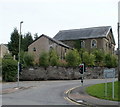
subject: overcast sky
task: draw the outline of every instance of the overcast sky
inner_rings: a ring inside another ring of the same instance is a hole
[[[13,29],[16,27],[19,31],[20,21],[23,21],[22,28],[22,34],[24,34],[28,32],[31,32],[33,36],[33,34],[38,33],[38,35],[45,34],[51,37],[54,37],[58,32],[60,30],[76,29],[92,27],[103,26],[112,26],[115,39],[117,45],[117,32],[118,12],[118,1],[120,0],[0,0],[0,43],[8,43],[10,40],[10,36],[13,31]]]

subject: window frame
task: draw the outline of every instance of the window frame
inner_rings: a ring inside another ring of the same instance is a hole
[[[97,48],[97,40],[96,39],[92,39],[91,42],[91,48]],[[95,41],[94,45],[95,44],[96,42],[96,47],[95,45],[93,47],[93,42]]]

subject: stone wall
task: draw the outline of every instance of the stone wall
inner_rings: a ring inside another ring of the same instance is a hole
[[[20,76],[20,80],[28,81],[39,80],[76,80],[81,78],[82,76],[79,72],[79,68],[75,68],[69,67],[68,68],[64,67],[56,67],[56,66],[54,67],[50,66],[46,68],[46,69],[42,67],[32,68],[26,69],[25,68],[22,72]],[[90,68],[86,68],[86,73],[85,71],[84,78],[87,79],[99,79],[97,78],[102,79],[103,77],[103,72],[104,68],[98,67],[93,67],[95,68],[91,67],[92,68],[88,67]]]

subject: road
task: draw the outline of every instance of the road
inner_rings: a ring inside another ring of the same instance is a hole
[[[69,80],[64,81],[30,81],[20,82],[20,87],[31,87],[29,88],[24,90],[20,90],[13,93],[5,94],[2,95],[2,101],[3,105],[75,105],[74,103],[65,99],[66,97],[65,92],[69,89],[77,86],[81,86],[80,80]],[[84,81],[84,85],[92,84],[103,83],[106,81],[102,79],[92,79],[90,80],[86,80]],[[3,90],[8,88],[12,88],[17,86],[17,83],[5,83],[2,85],[3,89]],[[107,81],[112,81],[111,79]],[[82,107],[84,106],[79,106]]]

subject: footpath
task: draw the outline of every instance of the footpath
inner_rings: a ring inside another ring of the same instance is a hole
[[[89,107],[120,107],[120,102],[107,100],[101,99],[94,97],[93,97],[89,95],[85,92],[85,87],[89,86],[91,85],[87,85],[85,86],[81,86],[73,89],[69,91],[68,91],[67,95],[69,99],[77,103],[82,104]]]

